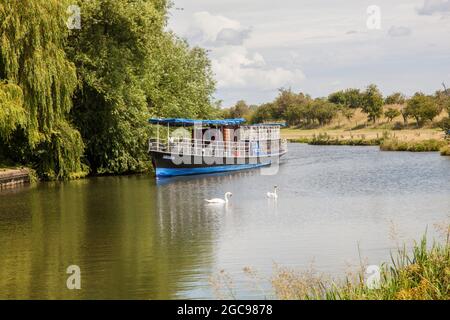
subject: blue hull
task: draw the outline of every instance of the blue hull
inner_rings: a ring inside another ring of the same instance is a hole
[[[188,175],[206,174],[233,171],[251,169],[266,166],[271,164],[269,161],[268,163],[252,164],[233,165],[215,166],[204,167],[182,168],[156,168],[156,177],[168,177]]]

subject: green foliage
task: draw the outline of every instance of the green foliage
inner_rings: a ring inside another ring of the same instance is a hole
[[[320,125],[324,125],[330,123],[333,118],[337,116],[338,112],[338,109],[336,105],[330,102],[325,99],[315,99],[310,105],[309,111],[313,119],[317,120]]]
[[[373,85],[369,85],[363,94],[362,101],[362,108],[363,112],[367,113],[369,121],[375,122],[382,114],[383,101],[383,97],[377,86],[372,84]]]
[[[406,111],[411,117],[415,118],[418,126],[422,125],[427,119],[431,121],[443,110],[439,105],[434,97],[425,95],[421,93],[416,93],[413,97],[408,100],[407,103]]]
[[[273,104],[273,115],[275,119],[283,119],[285,116],[288,109],[303,104],[311,98],[303,93],[296,94],[290,89],[280,89],[279,94],[275,100]]]
[[[440,129],[441,127],[443,131],[444,129],[444,132],[450,134],[450,117],[447,117],[443,119],[439,122]]]
[[[363,96],[360,91],[359,89],[354,89],[350,88],[352,89],[347,89],[343,91],[340,91],[330,94],[328,98],[328,101],[338,105],[354,109],[361,107],[361,106],[363,102]]]
[[[297,125],[305,121],[309,123],[314,119],[310,111],[311,109],[311,105],[312,100],[310,96],[303,93],[295,94],[291,92],[289,93],[290,99],[290,103],[286,105],[286,107],[280,120],[286,120],[289,125]],[[277,99],[274,103],[277,104],[284,99]],[[287,100],[286,93],[285,95],[285,101]]]
[[[212,96],[215,87],[209,60],[204,50],[199,48],[190,48],[186,42],[165,31],[167,5],[165,1],[125,0],[81,0],[79,4],[83,13],[82,30],[72,32],[68,46],[70,57],[77,67],[78,76],[81,84],[74,99],[75,103],[72,115],[86,143],[86,159],[93,173],[123,173],[144,171],[150,167],[150,160],[146,152],[146,145],[151,130],[146,120],[151,116],[164,117],[186,117],[199,118],[212,117],[218,113],[212,102]]]
[[[79,1],[83,17],[81,30],[74,30],[68,43],[69,58],[76,64],[80,86],[76,93],[72,113],[74,121],[79,128],[86,144],[86,158],[92,173],[122,173],[145,170],[146,166],[145,141],[149,131],[146,121],[150,116],[141,78],[145,75],[146,60],[150,52],[153,34],[158,34],[164,24],[163,14],[156,9],[152,2],[137,1],[131,6],[128,1]]]
[[[441,109],[445,109],[450,115],[450,92],[447,88],[447,92],[443,91],[436,91],[435,95],[435,99],[437,104]]]
[[[301,272],[285,268],[279,268],[272,281],[277,299],[320,300],[444,300],[450,299],[450,249],[447,234],[447,241],[442,244],[438,243],[428,244],[425,237],[419,242],[414,244],[412,250],[407,250],[404,246],[391,255],[391,263],[383,263],[380,267],[380,282],[378,288],[369,288],[366,283],[365,266],[361,265],[361,271],[347,277],[345,281],[337,281],[311,271]]]
[[[251,122],[254,123],[261,123],[265,121],[276,120],[275,115],[275,108],[273,103],[267,103],[260,105],[254,112],[252,116]]]
[[[25,149],[29,150],[30,156],[38,165],[39,174],[60,179],[68,178],[70,173],[81,171],[81,158],[84,146],[79,134],[71,125],[67,118],[72,106],[72,94],[77,83],[74,65],[69,62],[64,51],[64,45],[67,35],[67,28],[65,24],[68,1],[22,0],[0,0],[0,19],[1,23],[0,34],[1,49],[0,54],[0,79],[4,79],[19,86],[23,94],[23,106],[25,113],[21,111],[21,99],[17,100],[19,90],[15,90],[14,120],[8,125],[10,130],[5,130],[0,137],[3,150]],[[26,114],[26,121],[22,118]]]
[[[2,80],[0,83],[0,137],[5,140],[9,140],[12,133],[20,126],[25,127],[27,121],[27,117],[26,112],[23,105],[23,93],[20,87],[16,85],[6,83]]]
[[[219,117],[219,110],[213,107],[213,100],[212,96],[215,90],[215,83],[209,59],[205,50],[198,47],[190,48],[186,42],[169,33],[163,33],[155,38],[146,61],[144,87],[150,112],[153,116],[164,117],[211,118]]]
[[[419,141],[403,141],[393,138],[389,139],[384,139],[379,148],[383,151],[399,151],[422,152],[430,152],[439,151],[446,143],[445,141],[432,139]]]
[[[446,156],[450,156],[450,144],[448,144],[441,148],[440,153],[441,151],[441,155]]]
[[[226,109],[225,117],[228,118],[243,118],[250,119],[252,111],[245,101],[241,100],[240,100],[232,107],[227,110]]]
[[[384,103],[388,105],[396,104],[400,104],[400,105],[404,104],[406,100],[405,96],[401,93],[400,92],[396,92],[386,97],[386,98]]]
[[[393,119],[397,117],[401,114],[399,110],[393,108],[389,108],[384,112],[384,116],[390,121],[388,122],[392,122]]]

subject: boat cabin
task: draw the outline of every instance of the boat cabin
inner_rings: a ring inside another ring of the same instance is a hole
[[[234,157],[249,157],[278,154],[286,149],[286,142],[281,139],[280,129],[283,124],[278,123],[274,123],[251,125],[244,125],[245,119],[202,120],[182,119],[178,118],[162,119],[157,118],[148,120],[151,124],[156,125],[156,137],[150,139],[149,148],[149,152],[164,152],[181,154]]]

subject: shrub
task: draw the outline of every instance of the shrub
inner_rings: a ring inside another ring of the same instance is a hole
[[[446,142],[438,140],[432,139],[420,141],[401,141],[397,139],[393,138],[394,139],[386,139],[381,143],[380,148],[383,151],[404,151],[419,152],[423,152],[440,151],[441,148],[445,146]]]

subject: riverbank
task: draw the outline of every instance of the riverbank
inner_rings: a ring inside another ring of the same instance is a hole
[[[31,169],[25,168],[0,168],[0,189],[12,188],[21,185],[27,184],[33,181],[33,175],[30,170]]]
[[[446,156],[450,156],[450,144],[446,146],[445,145],[442,149],[441,147],[441,155]]]
[[[441,155],[450,155],[450,148],[442,130],[434,129],[427,129],[405,130],[400,131],[394,130],[367,129],[361,130],[312,130],[290,129],[282,129],[282,137],[293,143],[305,143],[313,145],[336,145],[359,146],[380,146],[381,150],[386,151],[401,151],[420,152],[441,151]]]
[[[362,270],[357,274],[348,276],[344,282],[335,282],[310,272],[299,272],[289,269],[279,269],[272,281],[276,297],[280,299],[299,300],[421,300],[450,300],[450,253],[449,238],[447,234],[447,240],[444,244],[434,243],[428,247],[425,236],[419,243],[415,243],[410,254],[404,247],[392,255],[392,262],[383,264],[379,267],[380,277],[373,282],[368,281],[365,276],[366,266],[361,266]]]
[[[438,128],[434,129],[429,128],[396,130],[377,128],[366,128],[354,130],[348,129],[319,128],[317,129],[304,129],[286,128],[281,130],[282,137],[294,142],[298,140],[307,141],[321,136],[325,136],[332,140],[362,140],[366,141],[375,140],[385,137],[387,135],[392,138],[407,141],[439,140],[444,140],[444,134],[442,130]]]

